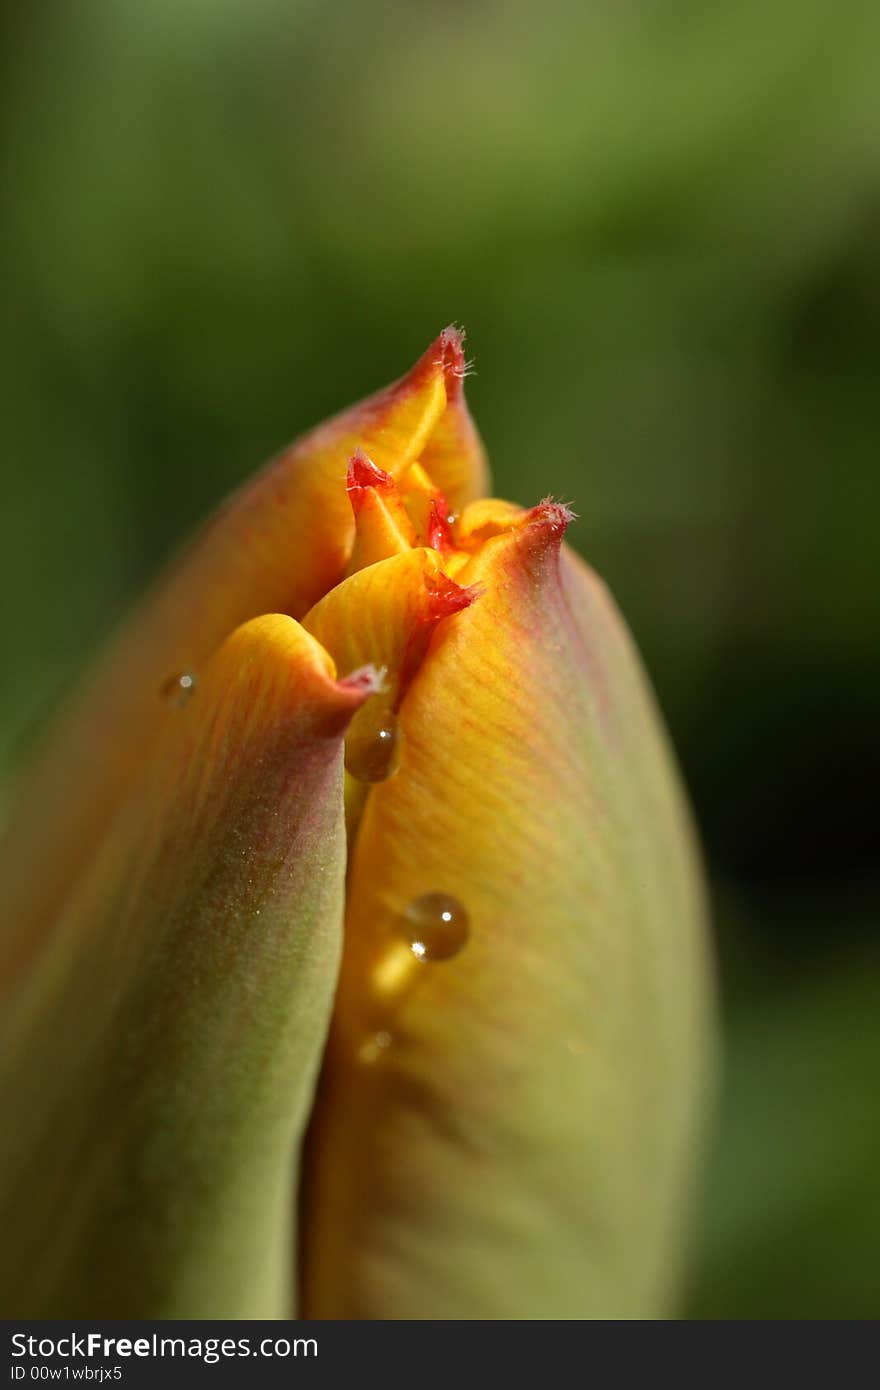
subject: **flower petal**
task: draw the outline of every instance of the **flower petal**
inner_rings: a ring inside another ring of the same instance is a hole
[[[391,474],[377,468],[361,450],[350,461],[347,480],[347,490],[355,520],[355,538],[348,566],[350,573],[411,549],[417,545],[415,530]]]
[[[345,782],[349,833],[355,830],[363,805],[364,783],[383,779],[393,769],[398,753],[397,710],[402,696],[423,659],[435,626],[466,608],[475,598],[474,592],[458,585],[444,574],[439,555],[431,549],[417,548],[392,556],[356,572],[331,591],[304,618],[303,625],[331,655],[337,667],[343,674],[370,663],[382,672],[383,688],[354,716],[346,738],[346,767],[361,785]]]
[[[342,739],[348,722],[376,686],[369,672],[338,683],[327,655],[291,618],[271,615],[235,631],[205,668],[189,701],[179,709],[62,916],[4,1002],[0,1043],[2,1303],[10,1317],[272,1317],[288,1313],[290,1302],[291,1182],[329,1016],[341,938],[345,857],[342,805]]]
[[[420,462],[454,510],[459,510],[468,503],[485,494],[489,486],[489,473],[484,449],[465,402],[464,381],[469,369],[464,353],[464,336],[461,330],[451,326],[442,332],[422,360],[442,364],[446,389],[446,408],[433,429],[421,456]]]
[[[439,629],[400,709],[405,755],[398,777],[370,791],[350,870],[343,969],[309,1150],[303,1277],[306,1313],[317,1317],[471,1318],[646,1317],[667,1311],[679,1270],[679,1238],[699,1127],[707,1038],[707,974],[700,884],[688,814],[657,714],[631,643],[601,583],[558,547],[569,513],[548,503],[486,541],[458,578],[484,588],[478,603]],[[418,960],[412,950],[411,905],[436,892],[456,899],[470,919],[470,940],[452,959]]]
[[[216,514],[124,630],[45,749],[43,757],[30,774],[0,848],[0,880],[4,885],[3,913],[16,937],[15,950],[33,951],[70,891],[81,864],[92,852],[125,789],[148,759],[153,741],[172,715],[161,695],[183,672],[199,674],[211,653],[235,627],[263,613],[282,612],[299,618],[344,574],[354,539],[354,523],[344,483],[350,456],[362,447],[379,467],[393,473],[405,470],[419,457],[436,455],[444,470],[449,494],[466,498],[481,486],[485,471],[482,451],[462,394],[463,357],[460,334],[447,329],[404,378],[305,435],[248,484]]]
[[[427,644],[437,623],[468,607],[475,594],[446,577],[439,554],[430,548],[416,548],[391,557],[356,572],[328,593],[303,619],[303,626],[327,651],[343,674],[369,663],[386,670],[386,686],[396,690],[410,682],[427,648]]]

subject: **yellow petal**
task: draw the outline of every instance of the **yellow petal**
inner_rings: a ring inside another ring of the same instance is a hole
[[[418,543],[415,530],[391,475],[377,468],[361,450],[350,461],[347,482],[347,490],[355,521],[355,539],[348,567],[352,573],[392,556],[414,548]]]
[[[342,814],[342,739],[347,723],[376,685],[368,675],[339,684],[327,655],[292,619],[272,615],[236,630],[206,667],[187,704],[177,708],[146,769],[54,927],[2,1003],[0,1038],[0,1220],[3,1232],[0,1302],[10,1317],[276,1317],[289,1312],[293,1179],[335,983],[342,924],[345,854]]]
[[[329,653],[343,674],[371,664],[383,672],[383,687],[352,720],[346,741],[346,766],[362,781],[383,780],[397,752],[397,710],[400,698],[419,668],[435,626],[469,606],[475,594],[446,577],[438,553],[419,547],[391,557],[357,572],[331,591],[304,618],[303,625]]]
[[[388,684],[407,684],[418,667],[435,624],[469,606],[474,595],[446,578],[440,557],[436,551],[421,547],[391,557],[355,573],[333,589],[303,619],[303,627],[325,648],[343,674],[370,663],[386,668]]]
[[[398,484],[404,505],[410,517],[420,544],[429,546],[441,552],[448,552],[452,547],[452,535],[449,523],[449,505],[445,496],[436,486],[422,465],[416,462],[399,477]]]
[[[459,546],[473,550],[484,541],[503,532],[514,528],[524,516],[524,509],[505,500],[494,498],[484,498],[471,503],[463,512],[455,528],[456,541]]]
[[[467,1318],[652,1317],[669,1311],[680,1268],[680,1239],[697,1144],[707,1044],[707,980],[702,897],[687,809],[650,693],[626,631],[600,582],[558,547],[568,514],[547,504],[487,541],[458,578],[482,586],[481,600],[438,630],[400,709],[405,757],[396,778],[370,791],[350,869],[343,975],[309,1148],[303,1271],[306,1313],[319,1317]],[[461,912],[470,920],[470,939],[449,959],[415,958],[412,905],[438,892],[455,900],[452,947],[461,943]]]

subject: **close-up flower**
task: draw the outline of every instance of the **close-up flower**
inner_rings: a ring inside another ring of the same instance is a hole
[[[256,475],[218,511],[119,630],[20,779],[0,851],[3,927],[0,937],[0,1288],[7,1317],[418,1319],[652,1318],[675,1315],[684,1285],[714,1067],[713,985],[702,869],[692,819],[661,717],[629,632],[604,584],[567,544],[573,509],[550,496],[525,507],[491,497],[484,449],[466,405],[463,334],[447,328],[399,381],[311,430]],[[588,499],[581,543],[589,551]],[[553,458],[540,466],[552,488]]]

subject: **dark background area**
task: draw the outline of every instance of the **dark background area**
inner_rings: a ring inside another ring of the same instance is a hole
[[[150,0],[19,1],[3,6],[0,71],[2,477],[0,771],[16,766],[96,645],[194,524],[236,483],[300,430],[401,373],[448,320],[464,322],[477,367],[468,395],[492,456],[497,494],[530,504],[548,491],[573,501],[581,517],[572,540],[610,583],[641,645],[685,767],[712,872],[727,1064],[688,1311],[704,1317],[854,1317],[880,1315],[880,873],[874,844],[880,739],[877,517],[880,444],[880,6],[847,0],[525,2],[521,0]]]

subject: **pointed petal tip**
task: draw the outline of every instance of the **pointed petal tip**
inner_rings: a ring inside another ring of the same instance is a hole
[[[461,393],[463,380],[473,372],[474,362],[465,358],[464,345],[466,335],[464,328],[455,324],[451,324],[442,330],[436,341],[438,365],[442,366],[446,379],[447,394],[451,399]]]
[[[387,668],[369,663],[351,672],[346,676],[338,681],[338,685],[347,691],[351,691],[361,696],[365,700],[370,696],[382,692],[386,687]]]
[[[464,379],[473,372],[474,362],[466,358],[464,349],[465,329],[455,324],[450,324],[435,338],[403,380],[408,386],[427,376],[431,376],[438,372],[442,373],[448,402],[458,401],[462,396]]]
[[[531,509],[530,515],[534,520],[543,524],[550,524],[564,531],[570,523],[578,519],[577,514],[572,507],[548,494],[539,503]]]
[[[461,586],[442,572],[430,580],[426,579],[427,598],[425,621],[433,624],[464,610],[468,607],[480,596],[481,588],[477,585],[466,587]]]
[[[577,515],[571,507],[548,496],[528,512],[524,520],[527,529],[543,533],[549,541],[561,542],[570,524],[577,519]]]
[[[249,708],[255,720],[263,717],[259,710],[274,701],[280,720],[303,719],[307,711],[316,737],[342,737],[348,724],[371,694],[381,687],[381,674],[372,667],[363,667],[339,680],[331,654],[301,625],[286,614],[266,614],[240,625],[221,645],[206,670],[199,691],[225,693],[225,697],[244,708]]]
[[[350,459],[347,472],[346,487],[353,510],[357,513],[363,500],[365,490],[372,489],[386,488],[394,484],[391,475],[373,463],[364,450],[360,447]]]
[[[438,494],[431,502],[429,509],[429,515],[427,533],[427,539],[430,547],[444,554],[453,548],[454,540],[449,518],[448,504],[442,494]]]
[[[530,549],[541,549],[554,542],[561,542],[570,524],[577,519],[577,514],[567,505],[548,496],[532,508],[525,510],[515,504],[492,498],[483,499],[469,505],[456,526],[457,544],[468,550],[502,535],[515,536]]]

